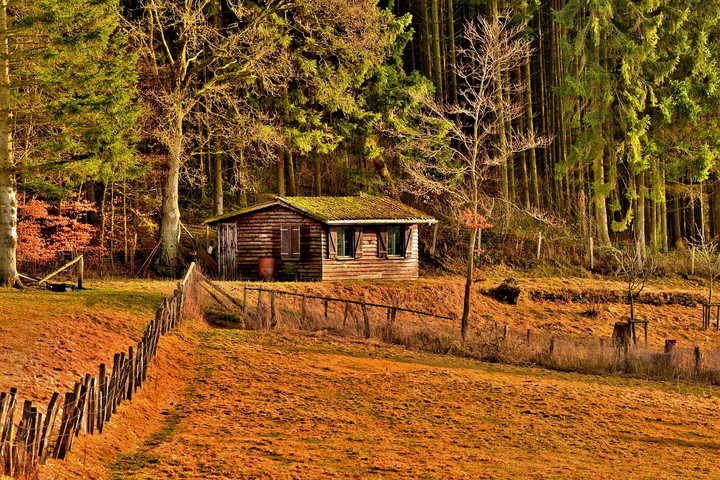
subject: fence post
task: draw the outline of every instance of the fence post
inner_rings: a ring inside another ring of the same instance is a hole
[[[700,347],[695,345],[694,350],[695,368],[695,372],[698,373],[700,369],[701,365],[701,356]]]
[[[271,293],[271,311],[270,328],[274,328],[275,327],[277,323],[276,312],[276,297],[277,291],[273,290]]]
[[[345,302],[344,314],[343,321],[343,327],[347,326],[346,325],[349,309],[350,304],[347,302]]]
[[[506,339],[508,335],[509,330],[509,326],[507,324],[504,326],[503,339]]]
[[[244,318],[247,314],[247,297],[248,287],[247,283],[244,284],[243,295],[243,316]]]
[[[97,425],[99,433],[102,434],[104,425],[105,410],[106,396],[106,385],[107,381],[106,376],[106,365],[103,363],[101,363],[99,369],[99,377],[97,411]]]
[[[47,410],[43,427],[41,443],[40,442],[39,459],[41,464],[44,464],[47,458],[50,438],[59,407],[59,393],[55,392],[52,397]]]
[[[78,269],[78,278],[77,287],[79,290],[83,289],[84,271],[84,259],[83,255],[80,255],[80,258],[77,269]]]
[[[551,355],[554,353],[555,347],[555,337],[551,337],[549,349],[549,351]]]
[[[526,341],[528,346],[530,345],[531,335],[531,330],[529,329],[527,329]]]
[[[362,302],[361,305],[362,310],[364,319],[364,327],[365,329],[364,334],[366,339],[369,339],[371,335],[369,318],[367,312],[367,308],[365,302]]]
[[[306,308],[307,297],[306,293],[303,293],[302,303],[301,308],[301,327],[305,329],[306,323],[306,317],[307,313]]]
[[[324,300],[324,317],[326,321],[328,318],[328,300]]]

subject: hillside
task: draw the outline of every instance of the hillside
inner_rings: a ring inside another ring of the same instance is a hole
[[[423,474],[428,478],[515,478],[532,474],[540,478],[606,478],[711,477],[716,473],[711,454],[719,447],[713,439],[720,425],[715,413],[720,405],[720,388],[682,382],[656,382],[620,376],[597,376],[483,362],[386,345],[378,340],[353,340],[326,330],[302,333],[284,327],[277,333],[216,328],[190,318],[180,330],[162,339],[158,358],[150,368],[148,384],[131,403],[123,402],[103,436],[80,434],[66,462],[50,461],[41,471],[41,478],[207,478],[211,477],[312,478],[410,478]],[[129,281],[90,281],[91,290],[60,294],[34,290],[0,294],[3,363],[2,390],[17,385],[21,399],[46,400],[54,390],[65,391],[85,372],[94,373],[99,362],[112,362],[105,355],[135,342],[162,297],[174,288],[171,282]],[[587,317],[588,302],[523,299],[518,306],[504,305],[479,292],[498,283],[498,277],[478,282],[475,310],[479,328],[508,323],[517,334],[527,329],[579,338],[609,334],[612,322],[624,314],[625,305],[609,304],[603,318]],[[460,278],[431,278],[405,284],[374,283],[267,284],[263,286],[394,303],[453,314],[459,310]],[[649,340],[658,346],[669,335],[689,345],[701,343],[708,351],[717,344],[717,332],[698,328],[698,307],[642,304],[641,314],[656,321]],[[539,292],[611,290],[613,285],[590,279],[573,281],[519,279]],[[701,294],[687,284],[673,286],[679,296]],[[225,285],[240,300],[243,283]],[[398,314],[397,323],[412,320]]]

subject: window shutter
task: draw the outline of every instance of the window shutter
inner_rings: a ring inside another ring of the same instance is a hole
[[[385,225],[378,228],[378,236],[377,240],[378,244],[378,258],[387,258],[388,254],[388,229]]]
[[[280,227],[281,237],[281,259],[285,260],[291,258],[291,230],[289,226],[284,225]]]
[[[329,259],[337,259],[337,232],[338,234],[337,227],[329,227],[327,238],[328,256]]]
[[[354,229],[354,258],[362,258],[363,254],[362,243],[362,228],[356,227]]]
[[[293,225],[291,233],[291,248],[292,257],[295,261],[300,258],[300,225]]]
[[[413,235],[414,229],[410,225],[404,229],[405,237],[404,247],[405,253],[405,258],[412,257],[413,242],[412,244],[413,239]]]

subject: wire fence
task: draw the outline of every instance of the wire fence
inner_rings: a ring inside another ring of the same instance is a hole
[[[18,416],[18,392],[16,388],[0,393],[0,474],[16,478],[36,478],[39,465],[44,464],[48,458],[63,459],[72,448],[74,439],[82,432],[90,434],[102,434],[105,426],[116,412],[119,405],[124,401],[132,401],[134,395],[147,379],[148,369],[157,352],[160,338],[179,326],[185,312],[187,298],[194,298],[199,273],[193,263],[189,267],[184,277],[171,297],[166,298],[156,312],[155,318],[146,328],[141,339],[136,345],[128,347],[127,352],[114,353],[112,367],[101,363],[96,377],[89,373],[76,382],[72,391],[66,392],[62,398],[60,393],[54,393],[46,409],[35,405],[29,400],[25,400]]]

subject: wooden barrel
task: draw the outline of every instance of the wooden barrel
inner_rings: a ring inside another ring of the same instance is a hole
[[[261,281],[267,281],[265,282],[273,281],[274,277],[275,265],[275,258],[258,258],[258,279]]]

